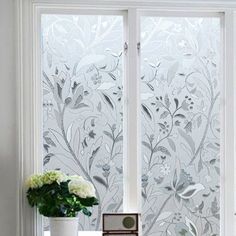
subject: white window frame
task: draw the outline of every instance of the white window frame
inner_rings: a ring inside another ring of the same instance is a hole
[[[126,11],[128,25],[126,38],[129,46],[126,61],[127,68],[125,77],[130,79],[125,81],[125,94],[128,96],[124,99],[126,106],[125,113],[128,121],[124,124],[126,129],[124,137],[128,138],[124,140],[126,161],[124,165],[124,209],[128,212],[141,212],[141,187],[140,178],[141,174],[140,141],[141,137],[139,124],[140,120],[139,101],[139,89],[138,85],[139,71],[139,58],[137,48],[137,44],[139,41],[139,16],[144,13],[155,14],[161,14],[166,11],[165,15],[173,16],[173,14],[188,15],[199,14],[199,15],[219,13],[223,14],[224,30],[224,69],[223,73],[224,81],[222,101],[224,108],[222,115],[224,133],[221,140],[223,156],[227,157],[225,161],[221,161],[221,169],[223,173],[221,176],[221,204],[225,206],[220,210],[224,220],[221,229],[221,236],[226,236],[231,235],[234,230],[234,223],[236,223],[234,215],[234,184],[236,175],[234,171],[234,151],[235,143],[234,134],[236,130],[234,119],[234,110],[236,110],[236,104],[234,94],[236,87],[234,80],[235,53],[234,32],[236,4],[213,2],[195,3],[187,1],[159,2],[152,0],[147,1],[128,2],[121,0],[110,1],[108,0],[99,1],[93,0],[17,0],[17,31],[18,39],[17,43],[18,75],[18,140],[19,152],[18,161],[19,165],[18,192],[18,231],[20,236],[41,236],[42,221],[37,212],[29,207],[26,200],[25,193],[24,182],[27,176],[42,169],[41,154],[41,134],[40,127],[41,117],[39,116],[41,107],[39,102],[40,96],[41,77],[40,58],[40,44],[38,35],[40,35],[39,18],[41,13],[46,11],[51,12],[77,12],[81,9],[98,9],[106,11]]]

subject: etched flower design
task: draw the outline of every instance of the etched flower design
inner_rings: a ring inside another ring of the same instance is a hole
[[[104,177],[108,177],[110,174],[110,168],[111,168],[109,164],[105,164],[102,166],[103,174]]]
[[[95,74],[91,77],[91,81],[92,80],[94,85],[96,85],[99,84],[97,85],[101,84],[102,76],[97,74]]]
[[[43,110],[44,116],[43,114],[44,122],[45,122],[49,119],[53,119],[53,114],[52,116],[53,110],[53,104],[51,100],[44,100],[43,103]]]
[[[123,94],[123,91],[121,90],[123,90],[121,86],[118,86],[117,89],[117,91],[112,93],[117,96],[117,100],[120,102],[122,98]]]
[[[143,176],[142,174],[142,186],[143,188],[147,187],[149,178],[148,175],[144,174]]]
[[[169,175],[169,174],[171,170],[170,171],[170,166],[168,164],[164,164],[164,165],[160,167],[160,172],[165,176]]]

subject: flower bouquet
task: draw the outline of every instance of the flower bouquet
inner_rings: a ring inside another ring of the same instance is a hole
[[[36,206],[41,214],[46,217],[50,217],[50,226],[51,236],[77,236],[78,232],[78,220],[77,218],[78,212],[82,211],[86,216],[91,216],[91,211],[88,209],[94,205],[98,205],[98,201],[96,197],[95,190],[94,186],[90,182],[85,180],[80,176],[68,176],[59,171],[49,171],[42,174],[36,174],[29,177],[26,183],[27,187],[27,196],[29,204],[33,207]]]

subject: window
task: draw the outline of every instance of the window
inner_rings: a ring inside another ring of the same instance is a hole
[[[144,235],[173,235],[186,234],[201,235],[220,234],[220,164],[222,156],[220,154],[220,133],[221,127],[220,112],[222,108],[220,104],[220,90],[222,77],[221,73],[222,61],[221,49],[222,45],[221,36],[220,17],[166,17],[146,16],[141,18],[141,58],[142,74],[141,78],[142,134],[142,185],[143,207],[142,214]]]
[[[124,43],[123,22],[123,16],[117,15],[113,16],[109,15],[42,15],[42,73],[43,95],[43,125],[44,169],[59,169],[70,175],[78,174],[83,176],[94,184],[96,189],[96,195],[100,203],[98,207],[93,208],[93,216],[89,218],[80,214],[80,230],[90,231],[101,230],[101,212],[122,212],[123,200],[123,75],[123,47]],[[49,227],[46,222],[45,229]]]
[[[101,231],[101,213],[106,212],[140,212],[142,216],[142,235],[146,236],[159,235],[229,235],[232,230],[233,209],[229,206],[233,201],[232,191],[233,185],[233,118],[230,114],[233,103],[233,54],[231,50],[233,39],[232,27],[233,11],[197,9],[185,12],[185,7],[160,11],[155,4],[144,7],[131,7],[123,3],[118,6],[112,4],[107,7],[100,7],[95,10],[93,6],[63,5],[52,4],[54,7],[41,3],[33,5],[32,27],[24,28],[24,42],[23,74],[21,79],[24,95],[21,89],[23,123],[21,132],[24,136],[22,143],[24,158],[24,177],[35,171],[59,169],[69,174],[81,174],[95,185],[97,195],[101,204],[93,209],[93,214],[91,218],[80,215],[80,231]],[[48,222],[26,208],[25,212],[31,217],[32,222],[23,227],[24,236],[32,235],[37,236],[49,230]],[[30,45],[31,53],[27,54],[26,45]]]

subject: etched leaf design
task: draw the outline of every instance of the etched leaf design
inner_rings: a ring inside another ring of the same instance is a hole
[[[150,150],[151,150],[151,145],[148,143],[144,141],[142,141],[142,144]]]
[[[83,86],[79,86],[76,91],[72,99],[72,101],[69,105],[72,109],[76,109],[77,106],[82,102],[83,98],[84,87]]]
[[[181,198],[185,199],[189,199],[191,198],[200,191],[205,189],[205,187],[201,184],[198,183],[198,184],[188,186],[184,191],[178,194]]]
[[[91,155],[89,159],[89,169],[90,171],[95,157],[97,154],[100,148],[100,146],[98,147],[94,150],[93,150]]]
[[[204,227],[203,234],[209,233],[208,232],[210,228],[210,225],[207,221]]]
[[[152,119],[152,117],[151,113],[149,109],[146,105],[142,104],[141,106],[144,113],[149,119]]]
[[[106,83],[102,83],[97,89],[102,90],[108,90],[116,86],[116,84],[115,83],[105,82]]]
[[[56,145],[54,141],[49,137],[44,137],[45,140],[47,144],[52,146],[56,147]]]
[[[179,63],[177,62],[175,62],[169,69],[167,75],[167,81],[169,86],[172,82],[172,81],[176,75],[177,72],[179,67]]]
[[[48,66],[50,69],[52,66],[52,54],[48,52],[47,54],[47,58]]]
[[[166,107],[169,108],[170,106],[170,100],[168,94],[166,94],[164,99]]]
[[[195,144],[191,136],[186,134],[185,132],[180,129],[178,129],[179,134],[181,135],[184,140],[188,143],[189,147],[190,147],[193,154],[195,153]]]
[[[110,72],[108,73],[110,77],[114,80],[116,80],[116,76],[112,73]]]
[[[187,118],[184,116],[186,115],[180,114],[176,114],[175,117],[179,117],[183,119]]]
[[[166,118],[169,114],[169,112],[168,111],[164,111],[160,116],[161,120],[162,119]]]
[[[51,153],[47,154],[44,158],[43,163],[44,166],[50,162],[51,157],[55,156],[54,155],[53,153]]]
[[[69,95],[71,88],[71,80],[69,76],[66,78],[66,79],[62,89],[62,100],[65,101],[65,100]]]
[[[171,155],[167,148],[163,146],[157,146],[156,149],[155,147],[153,151],[156,152],[158,151],[163,153],[164,154],[169,155],[167,156],[171,156]]]
[[[189,230],[193,236],[198,236],[198,233],[196,225],[187,217],[185,217],[186,225],[188,226]]]
[[[93,177],[95,180],[106,188],[108,188],[108,186],[104,179],[99,176],[93,176]]]
[[[179,100],[176,98],[174,98],[175,106],[176,104],[176,110],[178,108],[179,104]]]
[[[175,143],[171,138],[167,138],[169,145],[174,152],[176,152],[176,147]]]
[[[111,133],[107,131],[103,131],[103,133],[107,136],[112,140],[113,140],[113,137]]]
[[[91,55],[87,55],[80,60],[77,66],[76,70],[76,74],[78,74],[81,69],[85,66],[87,66],[92,64],[97,63],[105,59],[105,56],[103,55],[93,54],[89,54]]]
[[[108,105],[113,109],[114,109],[114,106],[112,100],[107,94],[103,93],[102,94],[103,96]]]
[[[162,212],[159,216],[156,221],[161,221],[165,219],[166,219],[172,215],[172,212],[169,212],[165,211],[167,212]]]

